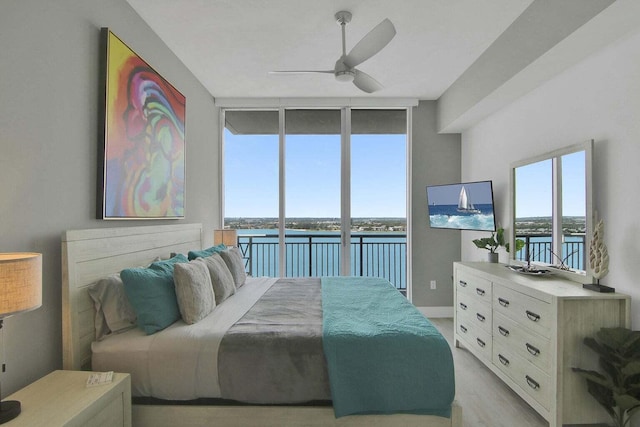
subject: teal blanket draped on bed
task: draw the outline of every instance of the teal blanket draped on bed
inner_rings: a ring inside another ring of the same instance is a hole
[[[323,331],[323,349],[327,363],[333,404],[336,417],[354,414],[391,413],[409,413],[434,415],[450,417],[451,406],[455,393],[454,369],[451,351],[447,342],[435,327],[385,279],[354,277],[323,277],[322,282]]]

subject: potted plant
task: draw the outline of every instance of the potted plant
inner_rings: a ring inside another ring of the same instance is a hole
[[[584,343],[599,355],[599,364],[604,373],[573,367],[573,371],[586,378],[588,391],[612,418],[615,427],[623,427],[630,425],[630,421],[633,416],[640,408],[640,331],[632,331],[625,328],[618,327],[616,328],[601,328],[594,338],[588,337],[584,339]]]
[[[489,252],[488,257],[488,261],[492,263],[497,263],[499,259],[499,255],[496,251],[500,246],[504,246],[509,253],[509,243],[505,243],[504,232],[504,228],[500,227],[494,232],[492,232],[490,237],[482,238],[473,240],[473,242],[479,249],[487,249]],[[516,239],[516,252],[524,247],[525,242],[520,239]]]

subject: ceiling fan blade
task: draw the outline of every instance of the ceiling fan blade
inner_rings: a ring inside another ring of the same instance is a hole
[[[363,72],[356,69],[355,72],[355,76],[353,82],[355,86],[367,93],[371,93],[383,89],[383,86],[376,80],[368,74]]]
[[[334,70],[280,70],[278,71],[270,71],[267,73],[272,74],[302,74],[319,73],[323,73],[334,74]]]
[[[387,45],[392,40],[396,33],[395,27],[388,18],[384,20],[374,28],[358,42],[344,59],[344,63],[347,67],[352,68],[365,61],[377,53]]]

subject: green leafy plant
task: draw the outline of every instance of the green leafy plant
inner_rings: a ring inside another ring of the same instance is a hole
[[[604,373],[573,367],[573,371],[586,378],[588,391],[612,418],[616,427],[624,427],[629,424],[632,417],[640,408],[640,332],[618,327],[619,328],[601,328],[594,338],[586,337],[583,343],[599,355],[599,365]]]
[[[500,227],[496,232],[492,232],[490,237],[482,238],[473,240],[473,242],[478,248],[482,249],[486,249],[493,253],[501,246],[505,247],[507,252],[511,251],[509,242],[505,242],[504,229]],[[521,239],[516,239],[515,244],[516,252],[520,251],[525,245],[525,241]]]
[[[473,242],[478,248],[483,249],[488,249],[491,253],[495,253],[498,247],[505,245],[504,236],[504,228],[498,228],[496,232],[492,232],[490,237],[482,238],[478,239],[474,239]]]

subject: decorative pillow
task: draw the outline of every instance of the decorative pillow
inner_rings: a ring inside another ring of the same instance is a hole
[[[88,287],[88,293],[94,302],[96,313],[95,318],[96,340],[100,341],[108,335],[122,332],[136,326],[136,315],[128,300],[124,290],[124,285],[118,272],[98,281]]]
[[[191,251],[188,252],[188,259],[193,260],[200,257],[207,257],[212,255],[215,253],[221,252],[227,249],[227,246],[223,244],[220,244],[203,250]]]
[[[176,263],[184,263],[188,262],[187,257],[183,254],[176,254],[170,258],[165,260],[156,261],[150,264],[149,268],[169,272],[173,275],[173,268]]]
[[[238,248],[233,247],[221,252],[220,251],[220,255],[225,262],[234,280],[234,282],[237,288],[241,286],[245,283],[246,279],[246,274],[243,261],[242,256]]]
[[[236,289],[233,277],[226,264],[219,254],[216,253],[208,257],[201,258],[207,267],[209,272],[215,296],[215,300],[216,304],[219,304],[235,293]]]
[[[174,276],[175,288],[179,309],[183,319],[187,324],[194,324],[210,313],[215,307],[216,303],[209,270],[201,257],[188,263],[179,263],[175,265],[174,272]]]
[[[126,269],[121,272],[121,276],[126,294],[137,316],[137,325],[149,335],[166,328],[180,318],[180,313],[177,301],[173,277],[173,270],[177,262],[187,262],[183,254],[168,260],[154,263],[148,268],[138,268]],[[174,260],[182,256],[184,261]]]

